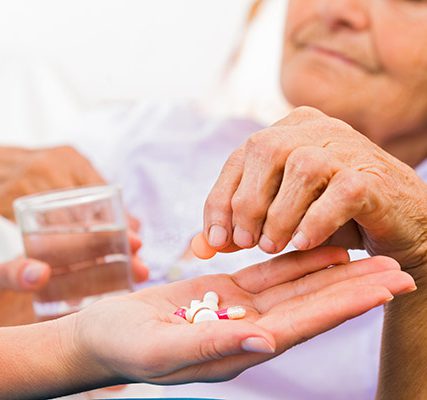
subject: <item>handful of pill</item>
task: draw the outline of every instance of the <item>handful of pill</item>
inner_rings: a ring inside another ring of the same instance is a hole
[[[192,300],[189,308],[184,306],[179,308],[174,314],[183,318],[192,323],[198,323],[204,321],[209,321],[223,319],[241,319],[245,317],[246,313],[246,309],[241,306],[235,306],[222,309],[219,309],[219,298],[217,293],[213,291],[209,291],[204,295],[203,300]]]

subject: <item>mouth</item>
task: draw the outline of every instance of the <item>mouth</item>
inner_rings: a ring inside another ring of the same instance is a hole
[[[313,52],[319,55],[327,57],[335,60],[347,65],[361,69],[368,69],[357,61],[338,51],[324,47],[319,45],[310,44],[305,46],[305,50]]]

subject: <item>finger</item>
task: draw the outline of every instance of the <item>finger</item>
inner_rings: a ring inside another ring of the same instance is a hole
[[[231,200],[239,184],[243,170],[244,156],[244,152],[243,148],[239,148],[228,159],[223,168],[204,205],[204,235],[210,246],[218,250],[230,245],[232,241],[232,213]]]
[[[277,312],[262,318],[256,323],[272,333],[276,342],[276,350],[274,357],[298,344],[314,337],[368,311],[389,301],[393,298],[392,294],[385,288],[381,286],[359,286],[347,288],[323,298],[317,302],[304,303],[299,307],[289,312]],[[234,377],[247,368],[269,359],[273,355],[261,354],[251,356],[239,354],[227,358],[224,362],[218,361],[203,364],[195,371],[198,375],[195,379],[203,379],[207,376],[216,376],[225,370],[229,370],[230,378]],[[184,370],[175,375],[178,380],[182,376],[190,371]]]
[[[302,277],[308,274],[325,268],[331,265],[349,263],[349,258],[348,253],[343,248],[329,247],[323,247],[304,252],[291,252],[274,258],[263,263],[256,264],[239,271],[232,275],[233,281],[242,288],[252,293],[259,293],[267,289]]]
[[[318,109],[312,107],[306,106],[301,106],[292,110],[288,115],[274,123],[273,127],[274,126],[286,126],[284,127],[292,126],[296,126],[299,128],[301,128],[302,123],[315,122],[325,117],[326,115]],[[318,132],[310,132],[313,134],[308,137],[309,140],[319,139],[319,135]]]
[[[324,290],[323,294],[341,287],[337,284],[346,285],[350,282],[355,285],[359,285],[363,284],[374,285],[380,284],[386,287],[393,293],[398,294],[400,290],[404,291],[408,290],[412,290],[415,285],[411,277],[401,273],[400,267],[396,261],[387,257],[376,257],[362,260],[350,264],[338,266],[314,273],[292,282],[274,287],[258,295],[255,299],[257,309],[260,313],[264,313],[278,304],[291,299],[293,303],[300,302],[299,297]]]
[[[127,231],[127,236],[129,241],[130,249],[132,254],[136,254],[138,251],[142,246],[142,242],[138,234],[133,231],[129,229]]]
[[[136,233],[140,231],[141,225],[140,221],[135,217],[128,213],[126,215],[128,223],[129,228]]]
[[[96,169],[88,159],[87,159],[75,149],[70,146],[64,146],[59,148],[58,147],[58,152],[64,152],[68,159],[71,160],[70,166],[77,185],[83,185],[92,184],[96,185],[101,184],[101,185],[107,183],[103,177]]]
[[[201,259],[209,259],[215,256],[217,252],[225,253],[229,253],[234,252],[241,250],[241,248],[232,243],[226,247],[222,249],[217,251],[215,248],[210,246],[203,233],[200,233],[193,237],[191,244],[191,248],[195,256]]]
[[[0,288],[5,289],[10,289],[18,291],[29,291],[36,290],[44,286],[49,279],[51,272],[50,267],[46,264],[36,260],[30,259],[26,259],[21,257],[12,261],[0,264]]]
[[[220,360],[226,357],[237,354],[257,353],[270,354],[274,353],[275,347],[275,341],[272,335],[265,329],[253,323],[241,320],[242,321],[208,321],[196,324],[174,324],[165,337],[161,337],[161,331],[156,337],[156,344],[160,339],[163,344],[171,343],[171,345],[176,342],[176,338],[180,337],[180,343],[173,352],[167,351],[156,353],[156,362],[152,365],[160,365],[159,375],[165,376],[164,365],[171,365],[171,373],[193,365],[198,365],[215,360]],[[155,376],[157,371],[151,371]],[[186,378],[191,381],[191,375]],[[166,349],[167,345],[162,347]]]
[[[393,270],[375,273],[353,278],[327,286],[320,290],[315,292],[311,292],[304,295],[295,297],[281,303],[270,309],[271,312],[275,311],[284,310],[287,312],[292,309],[299,306],[305,302],[318,301],[323,297],[328,296],[347,288],[359,286],[381,286],[386,288],[391,294],[396,295],[407,293],[414,291],[416,288],[413,278],[407,273],[402,271]]]
[[[347,320],[362,314],[377,306],[382,305],[393,298],[391,292],[386,288],[382,286],[356,285],[348,284],[337,290],[333,290],[327,294],[323,293],[315,297],[307,298],[302,296],[298,307],[290,309],[286,306],[286,302],[281,306],[272,310],[264,317],[259,320],[256,324],[261,326],[273,334],[277,345],[275,356],[302,342],[339,325]],[[229,356],[223,360],[212,361],[200,364],[195,371],[187,367],[167,377],[167,380],[174,379],[178,380],[190,375],[196,380],[205,380],[222,374],[228,379],[234,377],[247,368],[271,358],[272,354],[256,354],[250,355],[238,354]]]
[[[260,248],[268,253],[274,253],[282,251],[291,239],[293,233],[312,202],[318,198],[326,187],[335,172],[337,168],[331,160],[327,152],[323,148],[311,146],[300,147],[291,152],[286,162],[285,170],[282,182],[279,191],[268,209],[267,216],[263,226],[262,235],[259,242]]]
[[[148,280],[149,276],[149,269],[137,256],[133,256],[131,262],[134,281],[138,283]]]
[[[278,349],[283,351],[337,326],[349,319],[353,318],[366,312],[391,300],[393,297],[389,290],[382,286],[370,286],[366,285],[354,286],[349,284],[324,296],[317,296],[309,301],[301,302],[299,306],[290,310],[285,307],[277,308],[267,316],[259,321],[259,324],[271,332],[274,336],[278,345]]]
[[[238,246],[244,248],[250,248],[256,245],[258,242],[262,227],[269,207],[280,186],[282,180],[284,167],[288,151],[287,147],[283,147],[283,139],[271,128],[258,132],[250,137],[245,146],[245,162],[241,181],[232,199],[233,223],[234,228],[233,237],[233,242]]]
[[[368,180],[366,174],[347,168],[336,173],[330,182],[324,193],[310,206],[298,227],[292,240],[293,245],[300,250],[303,250],[316,247],[327,240],[341,227],[354,218],[361,214],[367,214],[371,212],[378,203],[376,196],[372,193],[370,189],[372,182]]]

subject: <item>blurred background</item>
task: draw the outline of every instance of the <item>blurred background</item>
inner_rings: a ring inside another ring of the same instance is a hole
[[[72,1],[56,0],[0,0],[0,143],[29,146],[40,146],[72,141],[73,126],[85,114],[116,103],[142,101],[146,102],[181,101],[185,99],[196,99],[217,113],[252,116],[270,124],[283,113],[283,106],[278,89],[278,64],[280,57],[280,43],[286,0],[267,0],[255,3],[251,0],[219,0],[211,1],[189,0],[76,0]],[[244,35],[250,9],[254,4],[257,12],[248,32]],[[224,72],[240,45],[242,51],[224,80]]]

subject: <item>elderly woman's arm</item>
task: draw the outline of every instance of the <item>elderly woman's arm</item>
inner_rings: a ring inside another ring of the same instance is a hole
[[[48,398],[91,388],[129,382],[146,382],[158,384],[172,384],[197,381],[215,381],[231,379],[247,368],[267,360],[306,340],[372,308],[390,301],[394,295],[414,290],[414,280],[406,273],[401,271],[396,262],[388,258],[378,257],[349,264],[347,252],[338,248],[324,248],[302,253],[294,252],[230,275],[212,275],[143,290],[137,293],[103,300],[77,313],[49,322],[19,327],[0,328],[0,398],[15,399]],[[247,314],[243,320],[230,321],[224,320],[191,324],[174,313],[179,306],[187,305],[193,299],[200,299],[208,290],[216,290],[220,298],[220,308],[238,304],[246,308]]]
[[[256,133],[243,145],[231,155],[224,167],[206,202],[204,220],[204,249],[208,243],[217,251],[233,251],[258,245],[268,253],[280,252],[290,241],[300,250],[310,249],[326,243],[367,250],[372,255],[387,255],[396,259],[404,269],[412,275],[420,289],[417,293],[406,296],[386,308],[380,392],[380,399],[398,399],[427,398],[427,274],[427,186],[409,166],[392,156],[347,124],[308,107],[303,107],[295,110],[287,117],[271,127]],[[200,251],[210,257],[215,251]]]
[[[418,290],[413,294],[401,297],[386,306],[382,348],[380,375],[377,396],[377,400],[393,400],[422,399],[427,398],[427,305],[427,261],[423,268],[414,274],[417,282]]]

